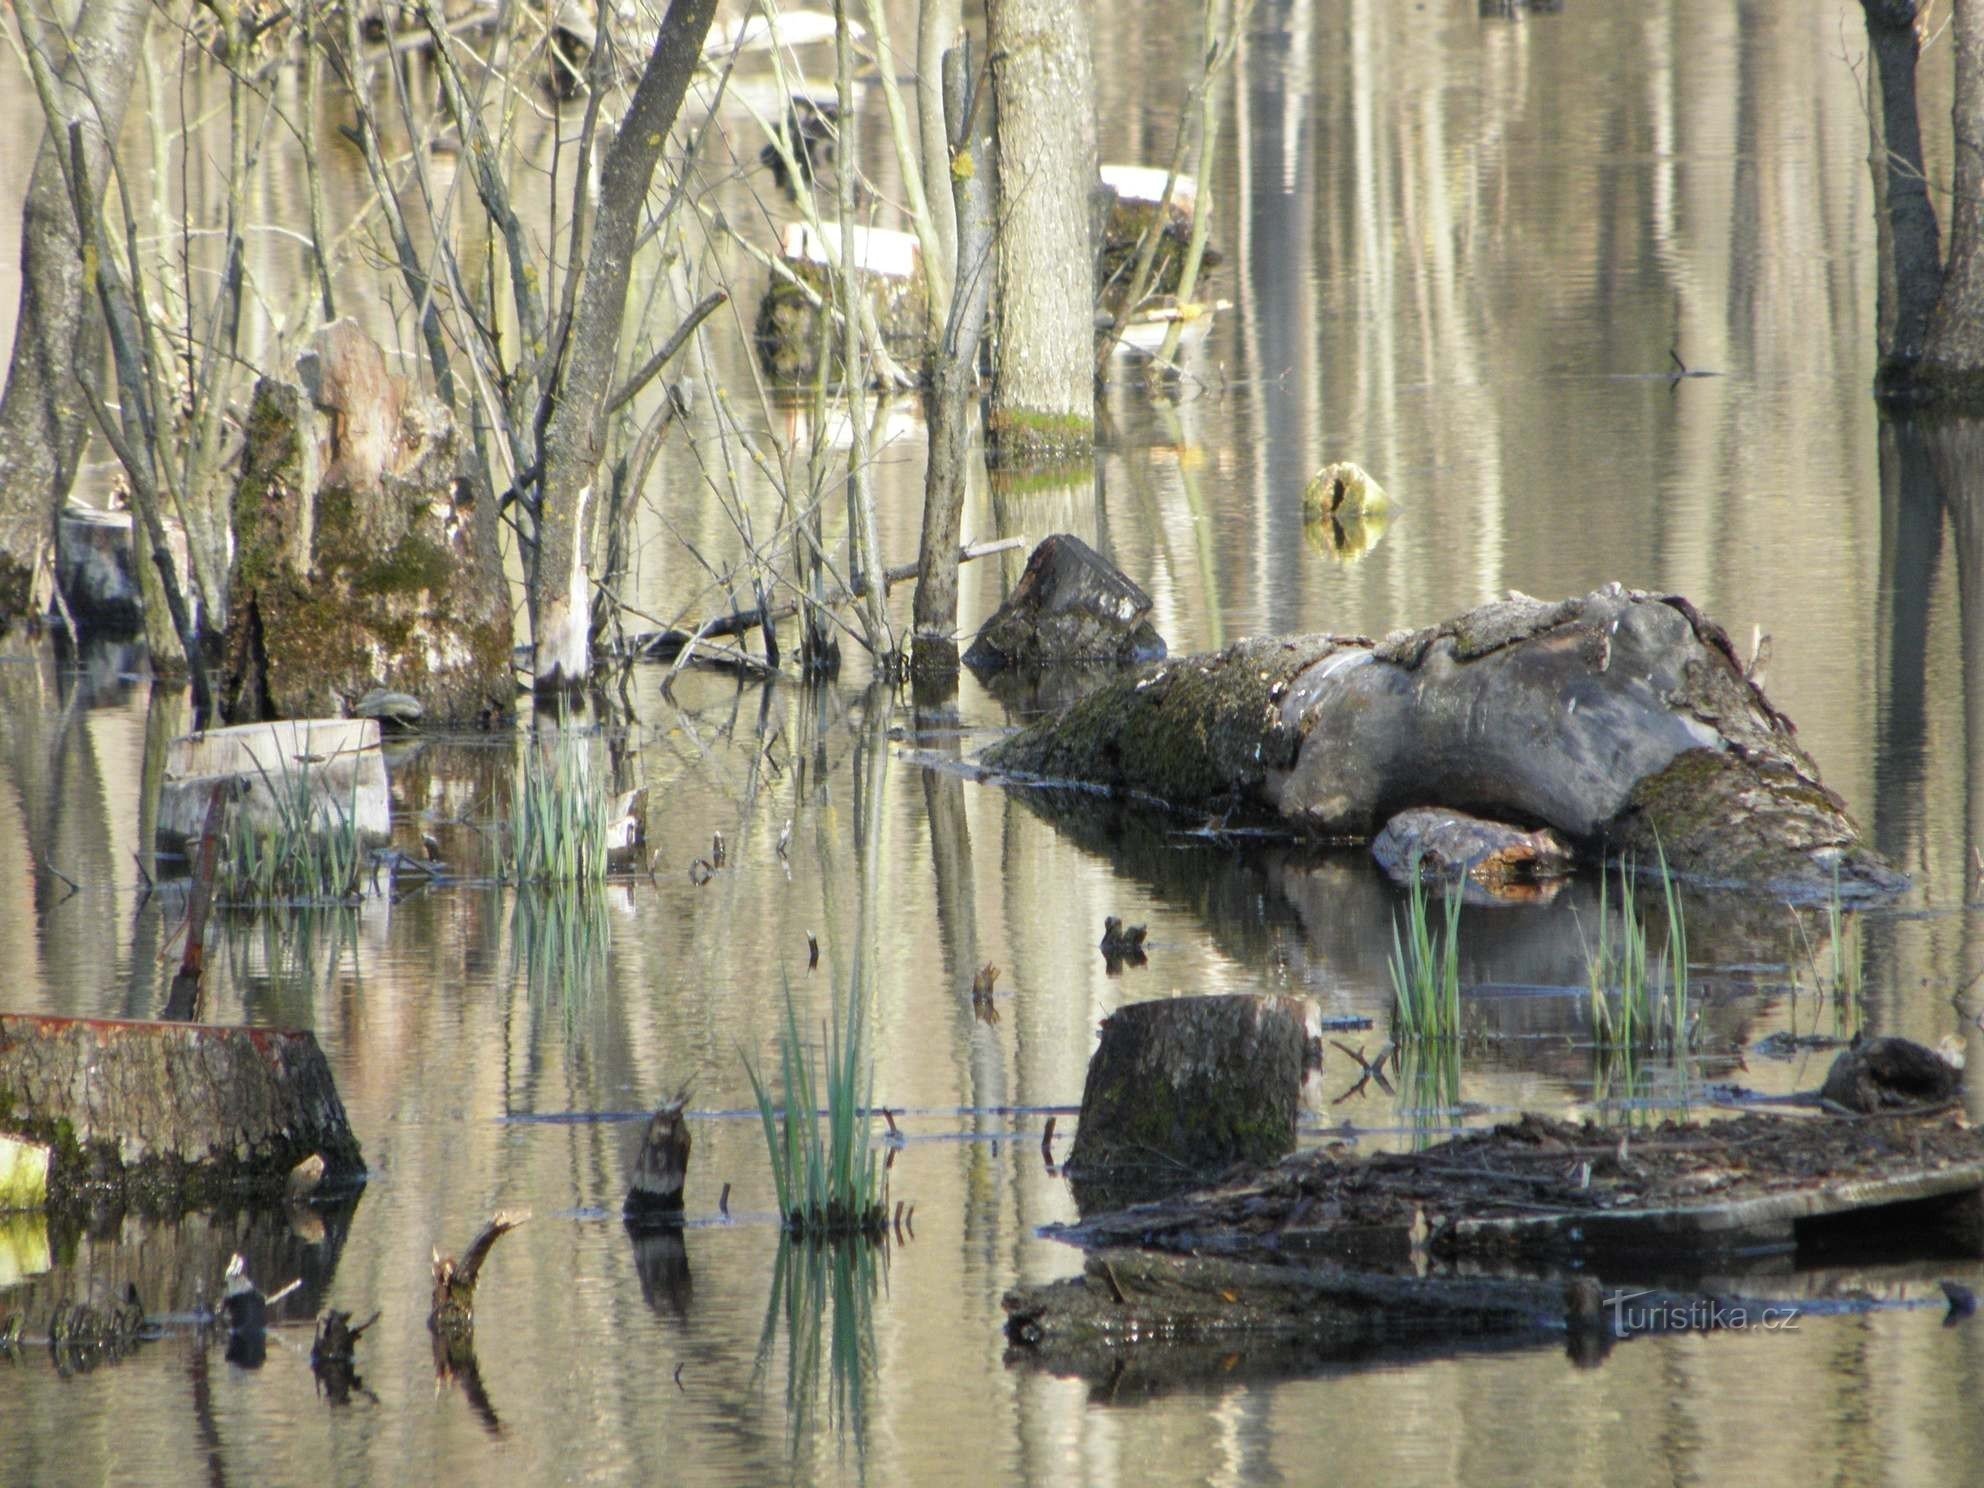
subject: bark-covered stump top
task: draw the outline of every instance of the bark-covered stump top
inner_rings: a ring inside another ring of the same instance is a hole
[[[1107,1018],[1087,1074],[1077,1135],[1067,1160],[1079,1204],[1121,1202],[1127,1195],[1167,1190],[1212,1176],[1235,1165],[1272,1163],[1293,1149],[1308,1040],[1303,1004],[1289,998],[1225,995],[1166,999],[1124,1006]]]

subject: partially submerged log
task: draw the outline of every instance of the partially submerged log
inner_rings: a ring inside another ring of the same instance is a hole
[[[233,501],[234,546],[221,707],[230,721],[343,715],[377,687],[417,697],[429,719],[464,722],[508,714],[513,705],[511,613],[496,540],[496,513],[457,475],[459,434],[445,405],[389,370],[379,349],[348,318],[323,329],[298,364],[296,382],[265,378],[258,382],[247,420],[240,481]]]
[[[1053,533],[1036,546],[1011,594],[982,628],[962,660],[980,673],[1005,667],[1083,661],[1144,662],[1164,657],[1166,644],[1147,618],[1153,603],[1140,587],[1075,535]]]
[[[1384,641],[1320,635],[1242,641],[1218,653],[1171,660],[1115,682],[987,752],[989,766],[1016,776],[1096,785],[1178,808],[1273,820],[1319,836],[1368,838],[1398,810],[1432,805],[1555,828],[1585,851],[1636,854],[1650,864],[1660,851],[1675,871],[1703,879],[1764,885],[1789,894],[1829,894],[1835,879],[1847,897],[1896,894],[1907,881],[1861,840],[1858,828],[1795,740],[1792,726],[1745,674],[1725,633],[1678,596],[1654,596],[1613,586],[1555,604],[1516,595],[1426,630],[1396,633]]]
[[[1214,1176],[1238,1163],[1270,1163],[1293,1149],[1308,1040],[1305,1006],[1291,998],[1227,995],[1165,999],[1125,1006],[1106,1018],[1087,1073],[1078,1131],[1066,1165],[1079,1203],[1120,1202],[1128,1194],[1167,1191]]]
[[[173,740],[168,748],[157,819],[157,846],[166,853],[185,853],[200,840],[216,784],[229,792],[229,823],[261,830],[290,830],[305,813],[316,829],[339,829],[347,822],[355,825],[361,847],[381,846],[390,840],[390,800],[378,721],[367,718],[280,721],[212,729]]]
[[[1984,1255],[1984,1133],[1948,1122],[1892,1117],[1852,1120],[1753,1115],[1705,1124],[1671,1122],[1630,1133],[1589,1123],[1577,1126],[1532,1115],[1488,1131],[1470,1132],[1419,1153],[1357,1157],[1310,1151],[1235,1185],[1086,1218],[1059,1234],[1089,1249],[1128,1244],[1254,1259],[1316,1258],[1413,1269],[1447,1263],[1658,1265],[1665,1273],[1722,1263],[1733,1255],[1816,1250],[1852,1239],[1972,1256]]]
[[[47,1201],[57,1208],[101,1202],[164,1213],[224,1200],[282,1199],[293,1168],[314,1154],[324,1158],[326,1193],[345,1193],[364,1182],[365,1167],[324,1057],[310,1032],[0,1014],[0,1130],[48,1146]]]
[[[761,302],[754,333],[762,364],[769,377],[780,383],[807,383],[820,376],[824,366],[831,378],[839,378],[842,336],[826,322],[833,315],[837,291],[834,266],[841,249],[838,226],[825,223],[818,232],[806,223],[790,223],[781,234],[780,263]],[[876,329],[888,350],[914,357],[925,337],[928,312],[918,242],[910,233],[856,226],[853,230],[854,267]]]

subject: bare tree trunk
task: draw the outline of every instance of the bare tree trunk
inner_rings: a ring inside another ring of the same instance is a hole
[[[1924,168],[1916,85],[1920,38],[1916,27],[1924,0],[1862,0],[1878,87],[1878,112],[1870,111],[1871,156],[1880,241],[1878,346],[1881,362],[1876,385],[1885,389],[1907,380],[1922,355],[1929,319],[1942,285],[1940,234]]]
[[[1950,247],[1939,298],[1930,320],[1923,356],[1924,374],[1946,391],[1968,393],[1984,389],[1984,0],[1958,0],[1953,9],[1951,32],[1955,61],[1953,124],[1955,162],[1951,211]]]
[[[90,418],[74,369],[93,365],[101,357],[101,324],[88,305],[89,291],[61,158],[67,148],[66,130],[44,133],[23,209],[20,300],[12,358],[0,411],[0,631],[12,620],[33,616],[46,601],[57,516],[74,480]],[[61,71],[60,103],[67,120],[82,120],[89,177],[99,187],[108,180],[106,132],[112,139],[120,129],[152,7],[151,0],[86,0],[71,34],[72,51]],[[29,45],[51,44],[53,32],[25,35]],[[90,80],[94,104],[77,81],[79,71]]]
[[[951,313],[934,357],[933,387],[928,406],[929,448],[918,579],[913,612],[915,665],[955,671],[958,661],[956,644],[958,549],[968,467],[973,397],[978,381],[978,350],[987,308],[994,222],[992,207],[995,128],[990,90],[974,90],[970,49],[967,44],[945,53],[942,66],[946,109],[950,119],[952,166],[947,172],[952,185],[958,252]]]
[[[1000,462],[1089,454],[1093,440],[1094,259],[1091,247],[1091,198],[1099,176],[1088,11],[1082,0],[987,0],[987,31],[998,117],[1000,251],[998,269],[999,334],[987,439]]]
[[[637,236],[650,184],[667,136],[675,122],[714,15],[716,0],[672,0],[641,79],[602,166],[598,203],[577,311],[564,343],[543,445],[537,549],[527,582],[534,651],[533,672],[539,690],[583,683],[589,669],[587,565],[583,539],[606,442],[609,404]]]

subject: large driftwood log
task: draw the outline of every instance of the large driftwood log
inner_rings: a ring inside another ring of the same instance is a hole
[[[1906,881],[1872,850],[1795,739],[1793,727],[1745,674],[1725,633],[1679,596],[1654,596],[1613,586],[1555,604],[1515,595],[1434,627],[1372,640],[1319,635],[1242,641],[1216,654],[1174,659],[1113,683],[987,752],[987,764],[1014,775],[1089,783],[1182,808],[1273,820],[1320,836],[1369,837],[1395,812],[1427,804],[1556,829],[1588,852],[1664,855],[1674,870],[1704,879],[1768,885],[1788,893],[1829,893],[1835,874],[1847,896],[1897,893]]]
[[[315,1154],[325,1161],[324,1192],[337,1194],[363,1182],[365,1167],[324,1057],[310,1032],[0,1014],[0,1127],[51,1146],[48,1200],[54,1207],[104,1200],[155,1213],[231,1199],[283,1198],[293,1168]]]

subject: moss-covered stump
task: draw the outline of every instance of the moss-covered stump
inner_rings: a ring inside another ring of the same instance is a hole
[[[1066,1163],[1080,1206],[1121,1203],[1132,1195],[1171,1191],[1241,1164],[1271,1164],[1294,1148],[1301,1086],[1309,1043],[1304,1006],[1291,998],[1226,995],[1158,1000],[1125,1006],[1103,1021],[1099,1046],[1089,1064],[1078,1131]]]
[[[0,1014],[0,1129],[51,1146],[47,1202],[56,1209],[102,1202],[160,1214],[220,1202],[283,1198],[291,1169],[315,1153],[326,1168],[317,1190],[330,1196],[363,1183],[364,1164],[325,1058],[310,1032]]]
[[[445,406],[387,370],[381,351],[348,320],[326,327],[298,363],[299,384],[263,378],[254,392],[233,512],[235,539],[222,685],[222,710],[230,722],[350,715],[365,695],[381,687],[418,698],[431,722],[464,722],[509,713],[513,703],[511,611],[495,539],[496,515],[458,475],[459,435]]]
[[[788,384],[807,384],[819,377],[824,362],[830,382],[838,382],[842,374],[843,335],[829,312],[837,297],[833,273],[824,265],[787,259],[782,266],[793,276],[774,275],[759,308],[754,334],[762,366],[772,381]],[[920,275],[904,279],[876,272],[860,276],[886,349],[902,363],[914,369],[922,364],[927,322],[927,295]]]
[[[1847,896],[1895,894],[1907,881],[1861,841],[1858,828],[1795,739],[1795,730],[1744,672],[1725,633],[1683,599],[1608,587],[1555,604],[1516,594],[1425,630],[1399,632],[1381,642],[1325,636],[1243,641],[1218,654],[1176,659],[1116,683],[990,750],[986,763],[1007,772],[1093,784],[1196,811],[1214,810],[1279,822],[1320,836],[1367,838],[1398,811],[1426,805],[1557,830],[1586,852],[1663,853],[1674,870],[1704,880],[1764,886],[1790,896],[1825,896],[1836,879]]]

